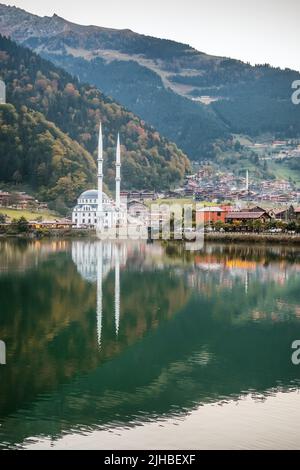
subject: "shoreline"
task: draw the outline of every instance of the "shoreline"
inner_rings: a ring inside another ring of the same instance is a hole
[[[300,245],[300,234],[275,233],[248,233],[226,232],[221,233],[219,232],[207,232],[204,237],[204,241],[209,242],[232,243],[250,243],[269,244],[296,245]],[[94,230],[54,230],[42,233],[40,232],[35,232],[15,234],[0,234],[0,240],[35,240],[56,239],[54,238],[69,239],[83,238],[90,239],[98,239]],[[182,240],[174,240],[170,239],[169,242],[182,242]],[[167,240],[159,240],[162,241],[169,241]]]
[[[255,242],[263,244],[265,243],[272,244],[277,244],[300,245],[300,234],[286,234],[282,233],[278,234],[266,233],[240,233],[228,232],[226,233],[215,232],[211,233],[205,233],[205,241],[210,241],[226,243],[248,243]]]
[[[8,233],[4,233],[0,234],[0,241],[9,239],[26,240],[37,240],[58,239],[62,239],[91,238],[89,239],[97,238],[95,231],[91,230],[75,230],[77,231],[69,230],[48,230],[44,232],[37,231],[39,232],[14,233],[10,234]]]

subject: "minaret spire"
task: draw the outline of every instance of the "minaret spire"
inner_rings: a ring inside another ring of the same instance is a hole
[[[249,170],[246,170],[246,192],[249,193]]]
[[[103,208],[103,145],[102,128],[102,124],[100,121],[99,131],[98,152],[98,160],[97,158],[98,166],[98,217],[100,218],[102,214]]]
[[[117,146],[116,155],[116,206],[117,210],[120,210],[120,193],[121,175],[121,155],[120,140],[120,136],[118,132]]]

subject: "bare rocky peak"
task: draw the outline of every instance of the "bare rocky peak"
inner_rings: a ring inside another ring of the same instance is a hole
[[[67,29],[68,25],[63,19],[56,15],[52,17],[41,17],[37,16],[15,7],[10,7],[0,4],[0,19],[1,33],[9,36],[19,41],[24,41],[32,36],[39,37],[50,37],[59,34]]]
[[[0,4],[0,34],[11,37],[15,41],[33,49],[40,54],[47,53],[59,55],[69,53],[85,57],[89,54],[107,58],[106,51],[110,54],[109,59],[126,60],[130,57],[139,62],[141,57],[152,60],[159,60],[160,64],[166,63],[172,65],[175,60],[177,66],[195,68],[200,62],[209,58],[206,54],[201,53],[186,45],[172,41],[141,35],[127,29],[120,30],[95,26],[89,26],[79,25],[66,20],[55,14],[51,17],[41,17],[27,12],[21,9]],[[141,63],[147,67],[149,63]]]
[[[92,33],[103,32],[128,35],[136,35],[130,30],[118,30],[89,25],[91,26],[83,26],[70,22],[55,14],[51,17],[46,16],[42,17],[29,13],[17,7],[0,4],[0,33],[11,37],[20,42],[26,41],[31,37],[40,38],[38,37],[50,38],[67,32],[80,34],[84,33],[88,35]]]

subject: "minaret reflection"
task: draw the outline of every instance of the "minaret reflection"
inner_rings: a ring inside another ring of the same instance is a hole
[[[102,300],[102,280],[103,276],[102,272],[103,268],[103,251],[102,242],[100,242],[99,247],[99,252],[97,260],[97,332],[98,344],[100,348],[101,346],[102,324],[102,307],[103,309]]]
[[[115,323],[115,333],[118,337],[120,326],[120,314],[121,310],[120,289],[120,269],[121,265],[125,265],[127,260],[127,245],[118,243],[113,241],[105,241],[98,240],[94,241],[72,241],[72,257],[73,261],[76,265],[78,271],[83,278],[89,282],[96,283],[97,289],[97,303],[96,307],[97,329],[97,339],[99,347],[101,347],[103,319],[103,282],[107,277],[110,271],[114,269],[115,273],[114,309]]]
[[[245,292],[246,296],[248,294],[249,286],[249,273],[247,269],[245,277]]]
[[[120,318],[120,269],[119,250],[117,244],[115,247],[115,327],[116,335],[117,337],[119,332]]]

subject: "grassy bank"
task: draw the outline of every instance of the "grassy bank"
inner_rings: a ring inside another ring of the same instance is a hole
[[[63,239],[72,238],[96,238],[96,234],[95,230],[71,230],[73,229],[57,230],[40,229],[38,230],[31,230],[27,232],[21,233],[0,233],[0,239],[19,239],[30,240],[34,239],[55,238],[59,238]]]
[[[300,244],[300,234],[289,234],[281,233],[277,234],[261,233],[232,233],[234,232],[227,233],[214,232],[210,233],[205,233],[205,240],[210,241],[224,242],[235,243],[268,243],[291,244]]]
[[[271,244],[300,245],[300,234],[276,233],[249,233],[227,232],[209,232],[205,234],[205,241],[210,241],[224,243],[248,243]],[[37,239],[46,238],[96,238],[96,231],[92,229],[88,230],[68,229],[61,230],[55,229],[40,229],[38,230],[31,230],[24,233],[16,233],[8,232],[0,234],[0,239],[9,238]],[[174,244],[182,243],[182,240],[169,240]],[[169,241],[164,241],[160,240],[164,243],[169,243]]]
[[[49,211],[41,211],[39,212],[35,211],[23,210],[4,208],[0,208],[0,214],[1,214],[5,215],[11,219],[18,219],[22,217],[26,218],[29,221],[38,219],[42,217],[43,220],[55,220],[58,216],[54,214]]]

